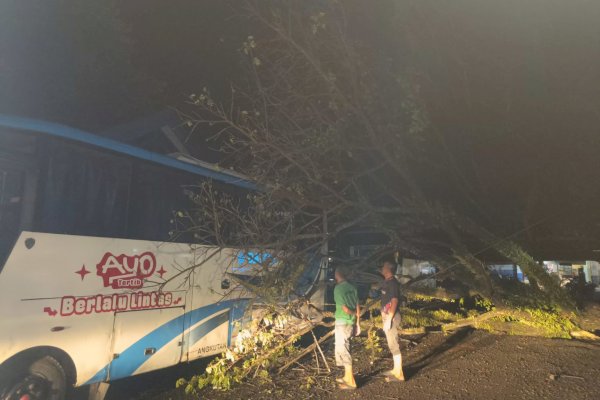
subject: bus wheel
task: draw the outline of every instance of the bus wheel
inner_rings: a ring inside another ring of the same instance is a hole
[[[26,370],[16,374],[9,384],[2,393],[2,400],[64,400],[66,395],[66,375],[63,368],[57,360],[50,356],[46,356],[30,364]]]

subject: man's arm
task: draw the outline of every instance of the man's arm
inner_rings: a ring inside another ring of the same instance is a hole
[[[398,309],[400,292],[397,283],[395,284],[397,285],[389,285],[391,286],[388,290],[392,291],[391,292],[391,296],[390,305],[389,311],[387,313],[394,316],[397,310]]]
[[[342,305],[342,307],[343,311],[347,314],[352,315],[356,314],[358,319],[358,316],[359,318],[360,308],[359,303],[357,297],[354,297],[354,299],[351,299],[350,302],[354,303],[356,308],[357,309],[353,309],[349,308],[346,304]]]
[[[353,310],[348,307],[345,304],[343,305],[342,306],[343,311],[347,314],[352,315],[355,313],[355,310]]]
[[[395,297],[391,299],[390,304],[390,309],[389,313],[392,315],[394,315],[396,313],[399,302],[399,301],[398,297]]]

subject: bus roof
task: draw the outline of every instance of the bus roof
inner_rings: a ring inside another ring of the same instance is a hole
[[[258,190],[258,186],[247,178],[235,173],[231,173],[214,165],[201,162],[188,162],[153,152],[134,146],[57,123],[22,117],[0,114],[0,127],[36,132],[93,146],[165,166],[216,180],[250,190]]]

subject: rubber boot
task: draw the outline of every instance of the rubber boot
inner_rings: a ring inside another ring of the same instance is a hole
[[[356,382],[354,377],[353,372],[352,366],[345,366],[345,372],[343,380],[347,385],[351,387],[356,388]]]
[[[402,359],[401,354],[399,354],[393,356],[394,366],[393,370],[391,372],[394,377],[401,381],[405,380],[402,367]]]

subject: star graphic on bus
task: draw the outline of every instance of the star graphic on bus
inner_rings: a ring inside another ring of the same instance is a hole
[[[157,272],[156,270],[157,274],[159,274],[161,279],[162,279],[164,274],[167,272],[164,268],[162,265],[161,267]]]
[[[76,271],[75,272],[75,273],[80,275],[81,276],[81,280],[83,281],[85,276],[91,272],[86,269],[85,265],[83,265],[80,270]]]

